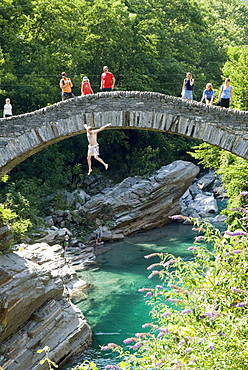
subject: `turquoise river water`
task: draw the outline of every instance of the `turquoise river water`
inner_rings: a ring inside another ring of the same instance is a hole
[[[105,352],[100,350],[100,346],[112,342],[120,345],[125,338],[132,336],[137,332],[143,331],[142,324],[150,321],[149,314],[151,307],[145,303],[148,298],[144,298],[144,293],[138,292],[138,289],[144,287],[154,287],[159,281],[158,277],[154,276],[150,281],[147,278],[150,272],[146,268],[151,264],[159,261],[159,257],[154,257],[148,260],[144,258],[145,255],[155,252],[167,252],[186,259],[192,259],[192,253],[186,249],[193,244],[194,237],[198,234],[192,231],[192,227],[184,225],[178,223],[174,223],[163,227],[127,238],[123,241],[116,242],[111,244],[105,244],[105,247],[109,246],[110,250],[98,257],[97,264],[79,273],[80,277],[91,284],[86,296],[81,297],[75,302],[85,315],[93,331],[94,340],[91,348],[76,358],[60,368],[66,370],[81,363],[87,359],[95,362],[101,370],[108,364],[115,364],[119,362],[110,351]]]

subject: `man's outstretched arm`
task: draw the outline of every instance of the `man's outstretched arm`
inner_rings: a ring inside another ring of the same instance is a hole
[[[113,124],[109,123],[103,126],[98,129],[94,129],[94,132],[97,133],[101,131],[102,131]]]

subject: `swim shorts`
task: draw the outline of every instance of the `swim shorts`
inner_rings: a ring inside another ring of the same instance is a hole
[[[94,145],[90,145],[89,143],[88,148],[88,157],[91,156],[99,156],[100,152],[99,154],[99,144]]]

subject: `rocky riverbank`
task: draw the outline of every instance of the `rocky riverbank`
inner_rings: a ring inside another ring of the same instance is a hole
[[[72,356],[88,347],[91,342],[91,330],[82,313],[76,306],[71,303],[69,297],[85,287],[86,283],[80,280],[75,272],[68,264],[63,256],[64,252],[63,248],[58,245],[50,246],[44,243],[24,246],[17,252],[0,256],[0,364],[4,370],[47,370],[47,364],[40,364],[40,360],[44,358],[44,354],[35,352],[45,346],[50,346],[50,357],[57,363],[64,361]]]
[[[65,204],[70,205],[70,209],[58,210],[50,209],[50,214],[44,219],[48,227],[45,231],[46,235],[38,239],[38,243],[31,245],[26,244],[20,245],[18,252],[0,255],[0,366],[7,370],[42,370],[48,368],[39,362],[45,355],[35,352],[45,346],[51,347],[50,356],[55,362],[59,363],[87,347],[91,341],[91,331],[82,313],[70,302],[70,297],[83,294],[87,283],[78,279],[76,271],[95,263],[97,251],[94,247],[94,226],[103,222],[103,240],[107,241],[118,240],[129,234],[159,227],[171,221],[170,216],[180,213],[191,217],[214,219],[218,211],[216,198],[226,196],[220,180],[212,171],[196,179],[200,169],[190,162],[178,161],[163,167],[147,178],[139,177],[128,178],[115,186],[107,181],[97,180],[99,193],[95,195],[93,190],[90,195],[81,189],[73,193],[65,192]],[[0,228],[3,244],[7,246],[12,236],[8,227],[2,223]],[[84,224],[91,225],[88,230],[88,243],[82,242],[77,232]],[[88,190],[92,189],[91,178]],[[67,244],[66,235],[70,239]]]

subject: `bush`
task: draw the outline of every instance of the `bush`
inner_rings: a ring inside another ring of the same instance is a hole
[[[247,200],[248,192],[241,195],[245,204],[240,210],[243,214],[243,227],[234,231],[226,231],[222,233],[207,222],[194,220],[196,228],[202,234],[195,238],[195,244],[187,249],[192,250],[195,258],[191,261],[185,261],[170,254],[153,254],[144,257],[147,258],[160,257],[160,261],[154,263],[148,268],[151,272],[148,278],[159,275],[163,283],[152,289],[140,289],[149,299],[148,304],[152,306],[152,321],[143,325],[147,330],[124,340],[124,344],[131,344],[127,351],[111,342],[101,349],[106,350],[111,349],[117,352],[125,360],[118,365],[107,365],[105,369],[199,369],[244,370],[248,368],[248,315],[248,282],[247,278],[248,264],[248,224],[247,220],[248,208]],[[183,216],[174,216],[171,218],[179,218]]]

